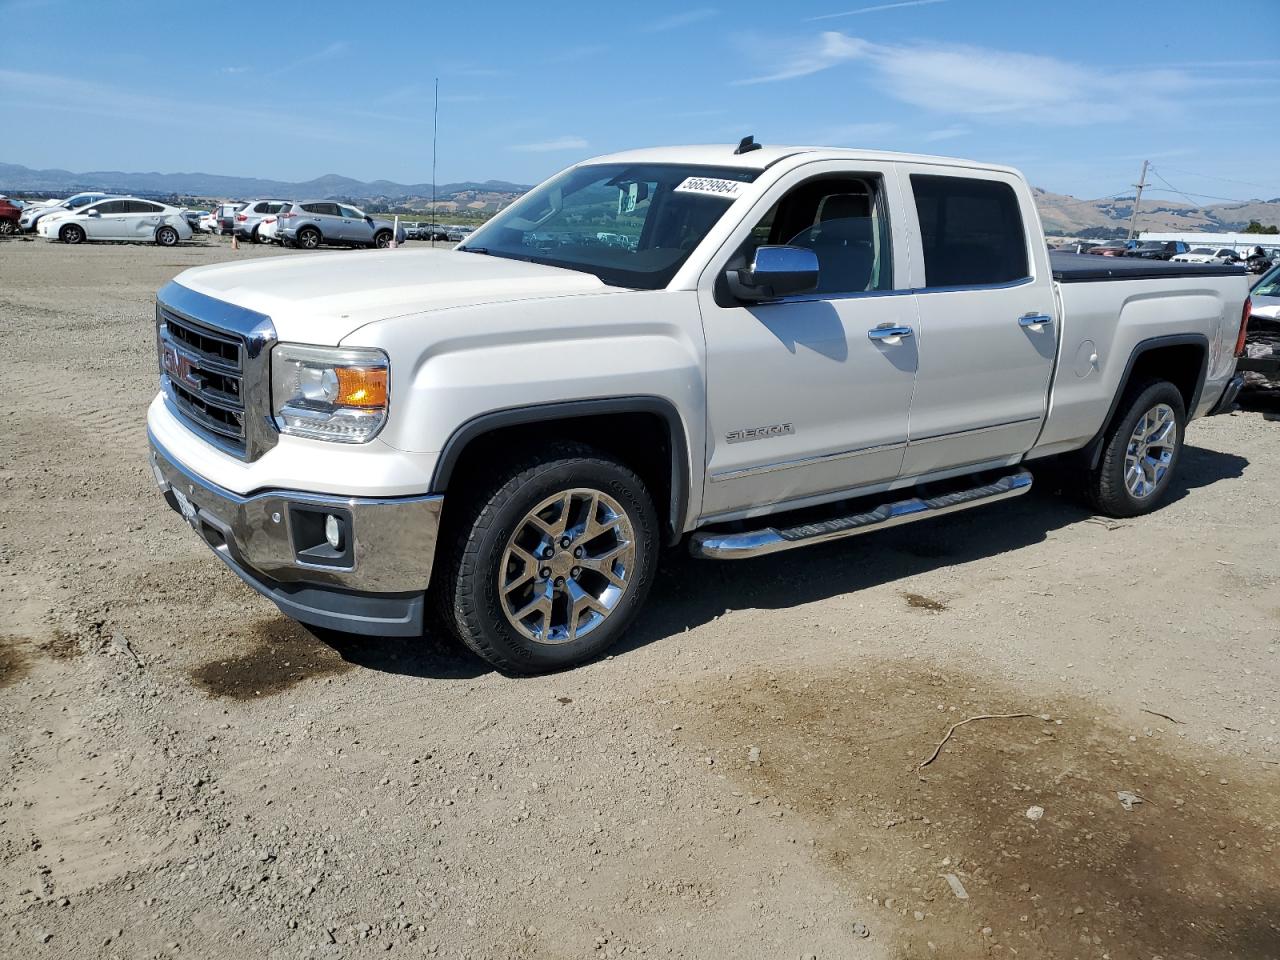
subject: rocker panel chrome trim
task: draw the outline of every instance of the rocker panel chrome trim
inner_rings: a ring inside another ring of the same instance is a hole
[[[710,559],[744,559],[849,537],[942,515],[1022,495],[1029,491],[1033,478],[1029,471],[1021,469],[996,481],[967,490],[925,499],[917,497],[881,505],[873,510],[843,518],[834,518],[826,523],[847,523],[842,529],[822,530],[822,523],[806,525],[800,528],[767,528],[737,533],[697,533],[690,539],[690,552],[694,557]],[[813,534],[796,533],[806,527],[813,529]]]

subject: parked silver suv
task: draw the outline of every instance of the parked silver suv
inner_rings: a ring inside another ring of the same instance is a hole
[[[251,201],[236,213],[234,219],[234,234],[242,239],[259,242],[258,229],[267,216],[277,214],[284,208],[290,205],[290,201],[264,199]]]
[[[353,246],[388,247],[393,237],[393,224],[384,220],[375,220],[353,206],[332,201],[308,201],[285,205],[277,215],[279,222],[278,235],[284,246],[296,246],[306,249],[315,249],[324,244]],[[402,225],[395,238],[397,243],[403,243],[407,236]]]

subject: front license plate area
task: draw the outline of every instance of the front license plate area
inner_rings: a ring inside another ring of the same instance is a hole
[[[195,529],[198,525],[197,516],[198,510],[194,503],[176,487],[172,487],[172,491],[178,504],[179,510],[184,519]]]

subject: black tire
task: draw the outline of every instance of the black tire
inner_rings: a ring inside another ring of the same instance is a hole
[[[264,242],[259,234],[259,225],[255,225],[251,232],[250,239],[252,243],[259,244]]]
[[[0,219],[0,235],[16,235],[19,231],[19,226],[17,222],[9,219]]]
[[[296,245],[302,249],[313,250],[318,248],[322,242],[322,237],[319,230],[312,227],[306,227],[298,231]]]
[[[491,483],[478,485],[474,496],[459,500],[441,542],[433,584],[441,620],[471,650],[497,668],[511,674],[533,674],[568,668],[599,655],[622,637],[646,598],[654,579],[660,542],[659,522],[651,496],[639,476],[627,466],[598,451],[579,444],[560,443],[528,455],[493,473]],[[610,613],[584,636],[558,643],[542,643],[519,632],[503,611],[498,579],[508,542],[536,505],[566,490],[597,490],[616,501],[631,527],[635,554],[629,586]]]
[[[177,230],[171,226],[161,226],[156,232],[155,237],[155,241],[159,246],[168,247],[175,246],[180,240]]]
[[[84,242],[86,236],[83,228],[75,224],[68,224],[61,228],[59,232],[59,239],[63,242],[69,244],[78,244]]]
[[[373,247],[383,249],[389,247],[392,237],[392,232],[383,230],[376,233],[373,239]]]
[[[1180,390],[1170,382],[1149,380],[1130,386],[1122,399],[1117,415],[1107,433],[1097,467],[1090,472],[1086,490],[1089,501],[1099,513],[1118,518],[1138,516],[1156,509],[1164,499],[1181,457],[1186,421],[1184,401]],[[1175,436],[1168,465],[1144,496],[1136,496],[1126,482],[1126,458],[1140,419],[1162,406],[1172,411]]]

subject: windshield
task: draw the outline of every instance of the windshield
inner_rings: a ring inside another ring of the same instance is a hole
[[[1158,241],[1146,241],[1140,245],[1139,249],[1163,250],[1165,247],[1165,243]]]
[[[600,164],[576,167],[532,190],[474,233],[457,249],[568,268],[594,274],[608,285],[645,289],[664,288],[743,188],[758,175],[754,170],[671,164]]]
[[[1266,297],[1280,297],[1280,266],[1277,266],[1264,275],[1257,285],[1251,291],[1251,296]]]

